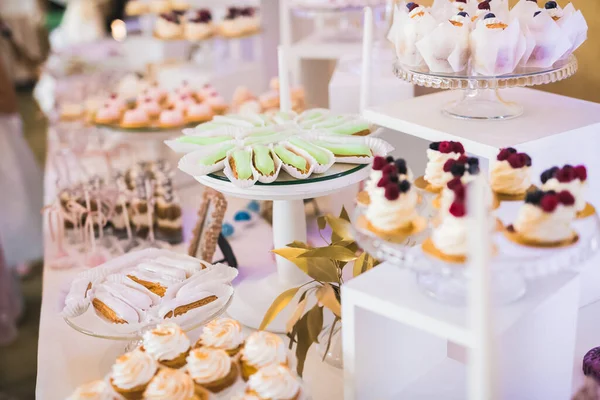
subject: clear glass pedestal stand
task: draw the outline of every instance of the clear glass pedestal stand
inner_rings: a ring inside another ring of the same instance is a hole
[[[475,120],[503,120],[518,117],[524,112],[523,107],[517,103],[508,100],[500,95],[500,89],[504,89],[516,87],[527,87],[551,83],[566,79],[575,74],[578,68],[577,59],[573,54],[566,58],[558,61],[552,66],[548,68],[541,68],[519,67],[512,73],[499,76],[488,76],[476,75],[468,72],[454,73],[438,73],[432,72],[426,67],[407,67],[396,61],[393,67],[394,74],[399,78],[416,85],[435,88],[456,90],[461,88],[464,92],[462,98],[445,106],[442,112],[449,116],[462,119]]]

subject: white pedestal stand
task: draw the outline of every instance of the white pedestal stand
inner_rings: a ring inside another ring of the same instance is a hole
[[[345,165],[334,165],[328,172],[333,175],[300,181],[294,180],[288,184],[272,185],[257,185],[244,189],[236,187],[229,182],[208,176],[196,177],[199,182],[229,196],[258,200],[273,200],[273,240],[275,248],[283,247],[295,240],[306,241],[306,221],[303,200],[328,195],[353,185],[367,178],[370,170],[367,166]],[[261,279],[255,280],[247,279],[238,284],[232,303],[228,310],[228,314],[245,325],[255,329],[259,327],[265,313],[276,297],[289,288],[300,285],[308,281],[309,277],[289,261],[277,256],[276,264],[277,271]],[[294,309],[294,300],[266,329],[276,333],[285,333],[285,325]],[[341,170],[354,171],[340,176]]]

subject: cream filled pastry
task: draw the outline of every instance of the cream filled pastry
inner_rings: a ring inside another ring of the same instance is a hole
[[[68,400],[117,400],[117,396],[112,390],[107,382],[102,380],[98,380],[96,381],[90,382],[80,386],[66,399]]]
[[[259,399],[263,399],[294,400],[300,398],[301,389],[300,380],[288,367],[281,365],[271,365],[261,369],[249,379],[246,391],[247,393],[257,395]]]
[[[265,331],[257,331],[250,335],[247,339],[243,349],[240,362],[243,376],[245,381],[259,369],[269,365],[274,365],[287,364],[287,350],[284,342],[279,336]]]
[[[520,209],[513,225],[508,229],[517,233],[525,242],[533,244],[554,244],[569,240],[573,238],[574,232],[571,225],[575,218],[576,213],[574,196],[568,191],[562,191],[557,193],[553,191],[547,192],[537,190],[527,194],[524,205]]]
[[[144,333],[143,338],[143,346],[144,350],[160,363],[165,366],[172,368],[179,368],[185,365],[185,361],[190,349],[190,341],[184,332],[177,324],[169,322],[165,322],[153,329]]]
[[[565,190],[570,192],[575,199],[575,208],[577,212],[583,211],[586,206],[585,193],[587,178],[587,171],[585,166],[581,165],[575,166],[566,165],[561,168],[557,167],[553,167],[545,171],[541,175],[542,189],[546,191],[553,190],[557,192]]]
[[[404,180],[412,181],[413,178],[412,171],[408,168],[405,160],[401,158],[395,159],[391,156],[384,157],[376,156],[373,161],[371,172],[365,185],[365,189],[370,196],[378,187],[377,185],[385,173],[386,174],[397,175],[397,182]]]
[[[165,13],[160,15],[156,21],[155,28],[155,34],[159,37],[165,39],[175,39],[181,37],[183,33],[183,26],[181,22],[180,17],[177,13],[173,12]]]
[[[492,168],[490,176],[492,190],[498,194],[513,195],[518,195],[523,194],[528,190],[531,185],[530,168],[532,164],[531,159],[526,153],[518,153],[516,149],[512,148],[505,148],[500,151]]]
[[[232,386],[238,378],[238,370],[236,364],[224,350],[205,347],[192,350],[187,358],[187,371],[197,385],[206,389],[213,393],[218,393]]]
[[[444,174],[442,175],[442,179],[445,185],[453,179],[459,178],[463,184],[473,181],[480,171],[478,158],[472,157],[467,157],[465,154],[456,159],[451,159],[447,160],[443,167]]]
[[[143,395],[144,400],[194,400],[198,399],[195,387],[191,377],[180,370],[166,368],[160,370],[148,385]]]
[[[383,175],[377,186],[385,190],[381,191],[375,191],[370,197],[370,203],[366,212],[366,218],[375,229],[382,232],[389,232],[409,228],[418,216],[416,211],[416,207],[418,200],[418,196],[415,190],[411,190],[412,186],[409,181],[405,180],[399,182],[390,180],[397,176],[391,175]]]
[[[428,161],[425,172],[424,179],[435,189],[441,189],[448,181],[447,176],[444,172],[444,166],[447,161],[451,159],[458,159],[464,152],[464,148],[460,142],[444,141],[431,143],[427,152]]]
[[[202,333],[198,341],[197,346],[204,346],[224,350],[231,356],[236,355],[242,348],[244,341],[244,336],[242,332],[241,324],[237,321],[230,318],[220,318],[212,321],[203,327]]]
[[[114,390],[127,399],[137,399],[141,398],[142,394],[156,373],[158,368],[156,361],[146,352],[140,349],[136,349],[119,357],[112,367],[109,378],[112,386]]]
[[[447,256],[457,256],[462,257],[466,255],[467,251],[467,239],[468,231],[466,214],[464,197],[463,193],[463,197],[457,196],[450,206],[448,211],[448,215],[444,217],[440,225],[435,228],[432,233],[431,240],[436,250]]]

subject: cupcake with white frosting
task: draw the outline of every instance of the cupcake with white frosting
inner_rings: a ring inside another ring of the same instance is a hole
[[[209,347],[226,351],[232,357],[238,354],[242,349],[244,342],[244,336],[241,325],[239,322],[230,318],[220,318],[210,322],[203,327],[203,331],[195,347]]]
[[[375,191],[374,195],[370,199],[370,203],[366,212],[366,218],[375,231],[385,233],[408,229],[412,227],[413,223],[418,217],[416,210],[418,199],[418,195],[408,180],[398,181],[390,181],[396,176],[389,174],[383,176],[378,184],[379,188],[384,189]]]
[[[171,322],[167,322],[157,326],[157,327],[144,333],[143,338],[143,349],[161,364],[167,367],[174,368],[179,368],[185,365],[187,356],[190,350],[190,341],[184,332],[177,324]]]
[[[158,366],[154,358],[140,348],[119,357],[112,367],[109,379],[111,385],[115,391],[128,400],[140,399],[150,382],[156,374]]]
[[[573,166],[569,165],[565,165],[561,168],[557,167],[553,167],[545,171],[541,175],[542,189],[546,191],[552,190],[557,192],[565,190],[571,193],[575,199],[575,208],[577,212],[581,212],[586,208],[585,191],[587,184],[587,168],[583,165]]]
[[[272,365],[261,369],[255,374],[250,377],[247,386],[246,393],[250,395],[255,395],[260,400],[268,400],[272,399],[283,400],[298,400],[301,396],[301,385],[298,376],[291,371],[288,367],[280,365]]]
[[[208,400],[208,395],[204,392],[198,392],[191,377],[185,373],[179,370],[164,368],[159,371],[147,387],[143,395],[144,400]]]
[[[224,350],[205,347],[192,350],[187,358],[187,372],[192,378],[196,386],[207,390],[213,393],[218,393],[232,386],[237,380],[239,373],[237,365]]]
[[[240,362],[242,377],[246,380],[260,369],[270,365],[287,365],[288,361],[288,353],[284,341],[277,335],[264,331],[257,331],[250,335],[247,339],[241,354]]]
[[[80,386],[66,399],[68,400],[117,400],[118,398],[107,382],[102,380],[98,380],[96,381],[90,382]]]
[[[516,149],[509,147],[500,150],[492,167],[490,175],[490,182],[492,190],[497,194],[502,195],[514,196],[522,198],[531,185],[530,168],[532,164],[531,158],[525,153],[518,153]]]
[[[446,261],[453,261],[460,262],[464,261],[467,251],[468,230],[467,223],[465,201],[465,192],[463,186],[459,195],[458,190],[462,186],[457,186],[454,191],[455,197],[448,210],[447,214],[442,220],[441,224],[434,229],[431,238],[431,243],[433,244],[434,255]]]
[[[427,189],[435,192],[439,192],[449,180],[444,170],[444,166],[449,159],[458,159],[465,151],[463,146],[460,142],[448,141],[444,141],[440,142],[432,142],[427,150],[428,164],[427,162],[424,179],[428,187]]]

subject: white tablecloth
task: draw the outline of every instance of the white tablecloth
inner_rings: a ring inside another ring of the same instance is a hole
[[[127,342],[111,341],[87,336],[76,331],[65,323],[59,314],[61,310],[60,304],[73,277],[79,270],[59,270],[44,268],[43,290],[38,349],[38,366],[36,396],[37,400],[63,400],[80,384],[105,376],[117,356],[123,353]],[[240,266],[240,279],[267,271],[274,267],[270,250],[272,248],[271,227],[265,222],[259,220],[250,233],[231,241]],[[342,399],[343,384],[342,371],[323,363],[313,347],[309,354],[305,367],[304,377],[314,400],[333,400]],[[198,183],[178,191],[184,203],[184,228],[187,235],[192,228],[200,198],[201,188]],[[247,200],[229,199],[228,217],[245,205]],[[47,174],[46,179],[46,200],[52,199],[53,178]],[[199,331],[194,331],[190,333],[191,340],[196,340],[199,335]]]

